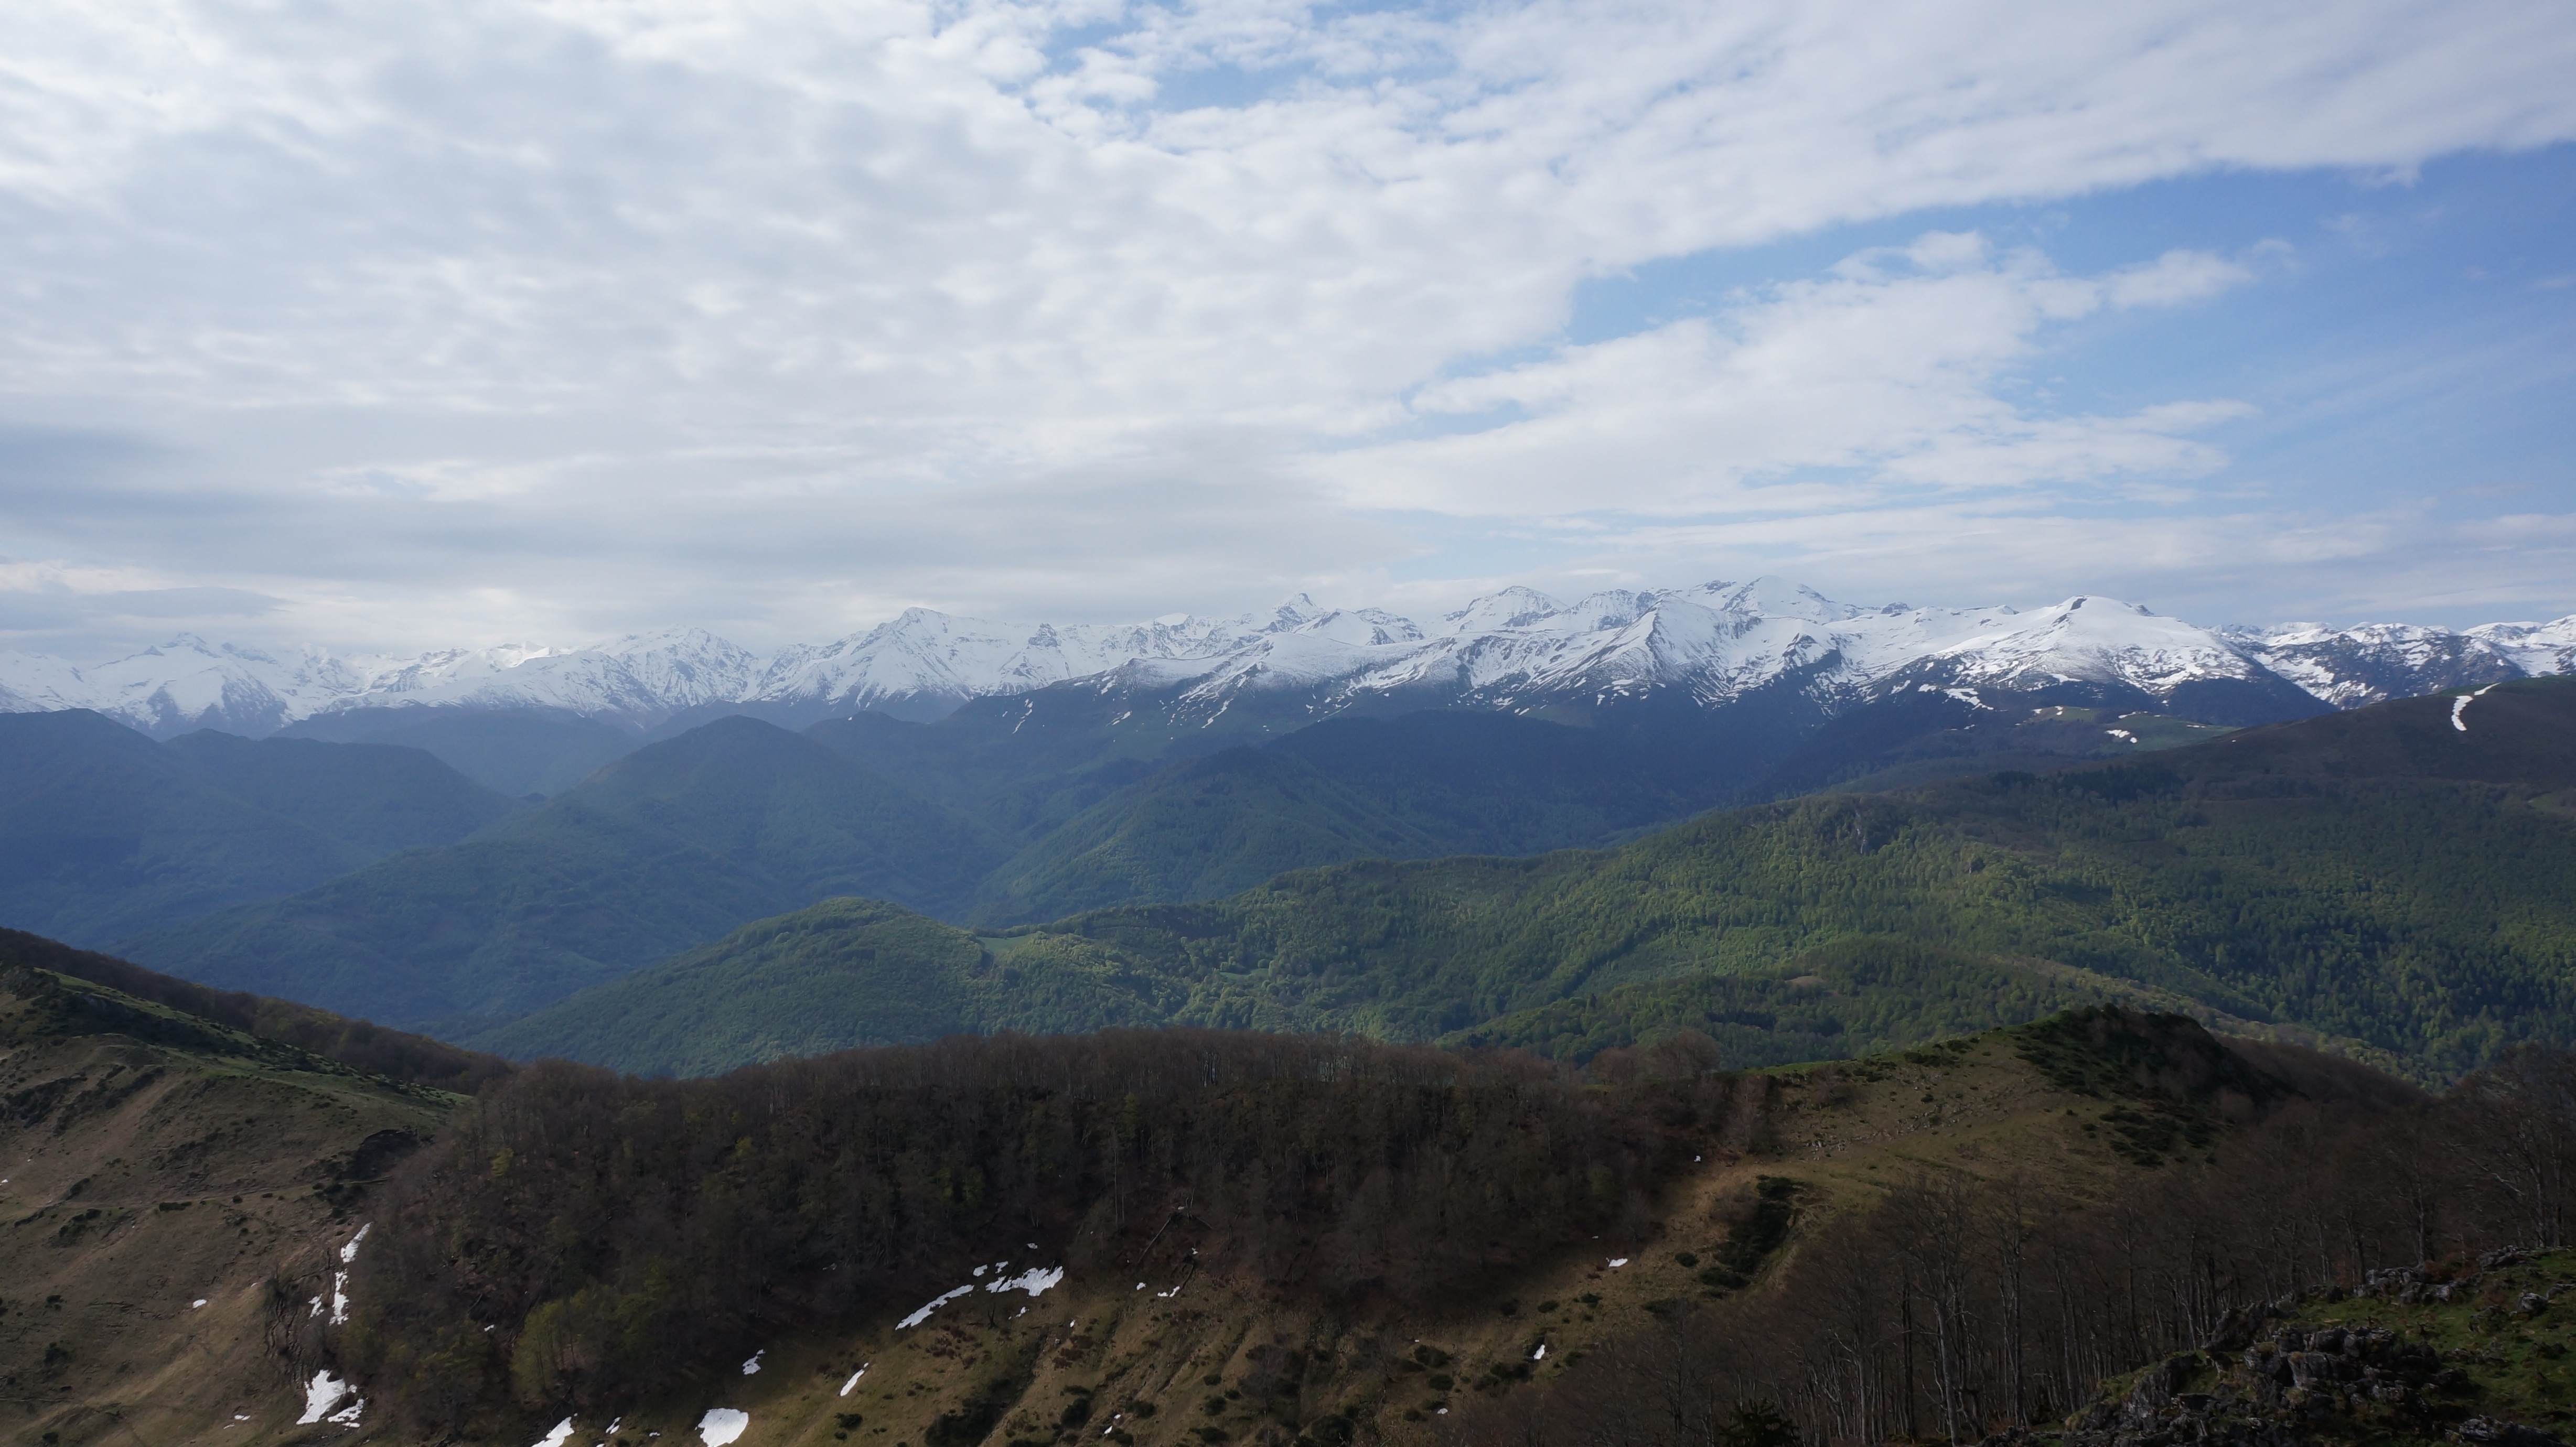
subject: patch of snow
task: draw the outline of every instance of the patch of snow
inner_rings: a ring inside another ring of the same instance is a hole
[[[2463,715],[2475,695],[2462,695],[2455,698],[2449,721],[2456,730],[2463,733],[2468,732]]]
[[[191,1305],[192,1310],[201,1308],[208,1304],[208,1299],[200,1298],[194,1300]]]
[[[360,1419],[366,1401],[362,1398],[331,1414],[326,1420],[332,1423],[354,1428],[360,1426]]]
[[[303,1416],[298,1419],[297,1425],[310,1425],[319,1422],[353,1390],[348,1382],[333,1378],[327,1370],[317,1370],[307,1389],[307,1404]]]
[[[765,1353],[765,1348],[759,1350],[742,1364],[742,1374],[746,1376],[756,1374],[761,1370],[760,1359]]]
[[[2129,743],[2137,743],[2137,738],[2133,733],[2124,729],[2112,728],[2105,731],[2108,735]]]
[[[349,1272],[343,1270],[335,1273],[332,1291],[332,1303],[330,1323],[334,1325],[346,1324],[349,1299],[344,1290]]]
[[[561,1447],[570,1437],[573,1431],[574,1419],[568,1416],[552,1428],[534,1447]]]
[[[1547,1344],[1541,1343],[1537,1347],[1533,1355],[1533,1360],[1544,1360],[1547,1354]]]
[[[984,1288],[989,1292],[998,1293],[1022,1289],[1035,1298],[1061,1283],[1064,1277],[1064,1269],[1060,1267],[1044,1269],[1033,1267],[1017,1276],[995,1280]]]
[[[311,1298],[308,1316],[319,1316],[322,1310],[323,1299],[319,1294]]]
[[[838,1395],[846,1398],[852,1391],[864,1375],[868,1367],[864,1364],[848,1378],[840,1389]]]
[[[708,1411],[702,1418],[696,1431],[707,1447],[726,1447],[740,1438],[747,1429],[750,1419],[746,1412],[733,1409],[715,1408]]]
[[[339,1249],[339,1258],[344,1265],[353,1262],[359,1250],[360,1246],[371,1230],[371,1223],[363,1223],[356,1234],[343,1246]]]
[[[1623,1267],[1628,1264],[1629,1258],[1610,1258],[1607,1263],[1610,1268],[1615,1269]]]
[[[984,1276],[990,1268],[984,1265],[978,1265],[973,1270],[972,1275],[977,1278]]]
[[[897,1330],[914,1328],[926,1320],[939,1307],[953,1300],[971,1293],[975,1288],[970,1282],[941,1295],[897,1323]]]

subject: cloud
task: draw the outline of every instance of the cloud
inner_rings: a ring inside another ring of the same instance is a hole
[[[1978,235],[1933,232],[1908,245],[1852,256],[1823,279],[1780,283],[1740,297],[1724,312],[1422,388],[1412,403],[1421,414],[1509,414],[1511,420],[1476,431],[1336,452],[1320,468],[1352,505],[1529,517],[1613,511],[1823,513],[1883,505],[1900,488],[1980,489],[2206,473],[2224,454],[2191,435],[2251,410],[2228,400],[2162,404],[2122,416],[2038,415],[2003,398],[1997,379],[2037,351],[2048,328],[2107,310],[2200,301],[2251,277],[2240,263],[2184,250],[2095,278],[2068,277],[2028,250],[1998,257]]]
[[[202,586],[126,588],[100,585],[122,580],[98,570],[68,565],[58,560],[0,560],[0,635],[49,635],[131,627],[166,628],[169,620],[241,620],[258,618],[284,607],[284,600],[239,588]]]
[[[857,609],[921,600],[1001,612],[1045,582],[1053,613],[1110,614],[1154,584],[1219,605],[1277,580],[1384,577],[1427,546],[1385,510],[1494,518],[1544,531],[1570,510],[1840,512],[1977,489],[2118,489],[2206,474],[2231,403],[2190,390],[2087,413],[2014,400],[2010,376],[2073,319],[2194,303],[2247,283],[2247,260],[2193,248],[2080,277],[1961,233],[1754,287],[1717,312],[1574,348],[1561,343],[1578,287],[1647,263],[1940,208],[2073,197],[2218,171],[2342,166],[2395,175],[2462,148],[2527,149],[2576,135],[2576,25],[2514,2],[2148,6],[1524,4],[1410,8],[768,0],[234,6],[213,0],[37,1],[14,10],[0,92],[0,412],[134,443],[75,472],[0,450],[12,549],[289,600],[267,623],[477,634],[700,621],[802,637]]]

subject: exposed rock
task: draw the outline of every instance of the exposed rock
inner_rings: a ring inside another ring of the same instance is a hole
[[[2485,1416],[2473,1416],[2461,1422],[2447,1435],[2453,1440],[2482,1447],[2565,1447],[2560,1438],[2539,1428]]]
[[[2066,1421],[2065,1447],[2277,1447],[2313,1440],[2332,1423],[2335,1436],[2372,1423],[2418,1437],[2434,1437],[2444,1416],[2440,1394],[2462,1384],[2462,1373],[2445,1367],[2435,1347],[2377,1327],[2268,1325],[2283,1313],[2279,1306],[2260,1306],[2223,1316],[2204,1350],[2176,1355],[2141,1371],[2121,1399],[2098,1403]],[[2480,1447],[2559,1447],[2546,1433],[2516,1424],[2491,1423],[2505,1437],[2459,1437]],[[2491,1419],[2470,1418],[2456,1432]]]

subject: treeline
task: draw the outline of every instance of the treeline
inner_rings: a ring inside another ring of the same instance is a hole
[[[1288,1290],[1413,1301],[1531,1260],[1582,1232],[1642,1239],[1650,1188],[1693,1154],[1750,1143],[1771,1086],[1763,1078],[1719,1076],[1707,1041],[1672,1043],[1638,1063],[1650,1080],[1620,1091],[1587,1090],[1566,1070],[1520,1055],[1454,1053],[1349,1040],[1177,1030],[1068,1037],[977,1037],[777,1063],[710,1079],[659,1082],[552,1061],[497,1082],[392,1181],[374,1211],[378,1232],[358,1267],[343,1359],[416,1427],[439,1432],[515,1419],[514,1409],[605,1406],[782,1328],[853,1319],[953,1287],[965,1262],[1025,1259],[1025,1242],[1075,1269],[1130,1261],[1153,1234],[1175,1225],[1229,1269]]]
[[[109,955],[79,949],[27,932],[0,929],[0,964],[41,969],[103,985],[118,992],[393,1079],[469,1095],[516,1068],[507,1060],[293,1002],[243,992],[220,990],[166,975]]]
[[[2337,1094],[2321,1079],[2189,1164],[2174,1164],[2108,1200],[2071,1200],[2015,1176],[1926,1171],[1894,1185],[1870,1211],[1814,1227],[1782,1277],[1763,1292],[1664,1318],[1655,1329],[1577,1361],[1548,1389],[1460,1412],[1447,1436],[1456,1443],[1630,1447],[1842,1441],[1975,1441],[2010,1428],[2050,1424],[2091,1399],[2103,1379],[2210,1340],[2233,1308],[2360,1284],[2370,1269],[2438,1261],[2457,1271],[2477,1252],[2506,1244],[2545,1249],[2567,1244],[2576,1171],[2576,1054],[2523,1046],[2438,1099],[2405,1101],[2381,1091]],[[2237,1046],[2238,1053],[2284,1068],[2302,1065],[2296,1053]]]

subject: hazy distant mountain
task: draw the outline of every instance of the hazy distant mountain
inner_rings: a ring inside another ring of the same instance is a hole
[[[421,750],[276,739],[253,741],[207,732],[160,744],[94,712],[0,715],[0,922],[84,944],[106,944],[232,905],[286,896],[404,850],[452,842],[526,809],[526,804],[479,787]]]
[[[2461,631],[2403,625],[2208,629],[2109,599],[2082,596],[2047,608],[1861,608],[1774,578],[1650,592],[1606,591],[1566,604],[1526,588],[1507,589],[1427,625],[1374,609],[1330,610],[1300,595],[1268,611],[1212,620],[1179,613],[1132,625],[995,624],[915,608],[862,634],[760,657],[700,629],[670,629],[577,648],[522,646],[445,651],[414,658],[279,655],[184,635],[157,649],[92,667],[40,655],[0,654],[0,712],[91,708],[161,737],[205,726],[252,736],[347,711],[513,710],[601,720],[638,735],[744,711],[793,726],[869,710],[921,721],[945,716],[971,701],[1078,684],[1131,697],[1196,728],[1238,709],[1288,708],[1301,719],[1436,703],[1531,713],[1594,708],[1659,692],[1717,707],[1793,676],[1835,708],[1905,687],[2040,689],[2089,684],[2111,701],[2240,722],[2295,715],[2309,698],[2338,708],[2456,685],[2576,670],[2576,615],[2546,623],[2497,623]]]

